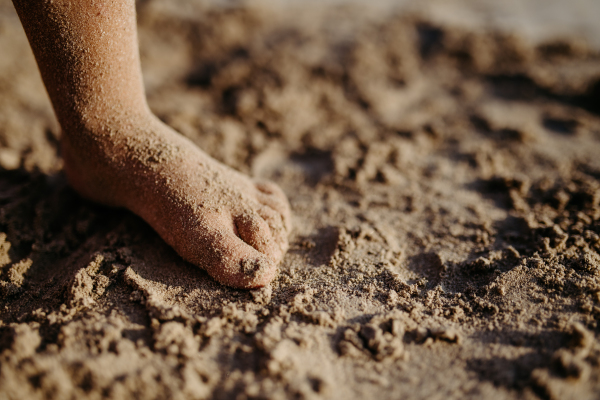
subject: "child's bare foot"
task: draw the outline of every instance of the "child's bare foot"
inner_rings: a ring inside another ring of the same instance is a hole
[[[214,160],[185,138],[175,132],[151,115],[124,124],[100,125],[92,132],[80,132],[63,135],[63,149],[66,174],[72,186],[84,197],[109,205],[127,208],[144,219],[185,259],[207,270],[215,279],[227,285],[240,288],[253,288],[265,285],[275,277],[277,267],[288,247],[287,237],[290,226],[290,211],[288,202],[282,191],[272,182],[258,182]]]
[[[62,141],[66,172],[71,185],[85,197],[105,204],[126,207],[144,219],[185,259],[205,269],[220,282],[234,287],[251,288],[263,286],[272,280],[288,246],[287,238],[290,222],[290,210],[286,197],[275,184],[267,182],[257,182],[215,161],[186,139],[163,124],[150,113],[146,102],[140,66],[136,28],[135,4],[134,0],[86,1],[55,0],[49,1],[12,0],[26,32],[63,132]]]

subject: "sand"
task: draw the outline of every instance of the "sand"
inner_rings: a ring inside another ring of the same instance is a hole
[[[384,13],[375,18],[356,5],[305,8],[301,12],[255,5],[217,8],[195,1],[164,1],[140,2],[138,12],[142,62],[150,105],[156,115],[217,159],[247,174],[276,181],[289,197],[294,215],[290,248],[272,285],[257,291],[234,290],[218,284],[203,271],[183,261],[144,221],[126,211],[99,206],[82,199],[69,188],[61,171],[58,128],[25,37],[9,1],[0,4],[0,399],[132,398],[219,399],[466,399],[591,399],[600,397],[600,53],[578,39],[563,37],[537,43],[499,31],[453,27],[416,15]]]

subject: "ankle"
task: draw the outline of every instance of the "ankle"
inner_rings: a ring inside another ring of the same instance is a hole
[[[133,109],[115,110],[99,112],[93,112],[89,110],[72,115],[67,118],[60,118],[63,142],[67,142],[71,147],[76,148],[89,145],[90,140],[98,144],[117,141],[121,137],[133,134],[141,127],[149,126],[149,124],[155,124],[158,120],[147,107],[137,109]]]

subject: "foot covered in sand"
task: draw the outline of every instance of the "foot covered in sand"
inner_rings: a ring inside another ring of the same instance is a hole
[[[214,160],[188,140],[174,131],[152,116],[143,116],[120,124],[102,123],[83,132],[63,135],[63,153],[66,173],[72,187],[84,197],[107,205],[127,208],[142,218],[154,228],[162,238],[186,260],[204,269],[219,282],[237,288],[257,288],[267,284],[276,276],[277,266],[287,250],[291,218],[289,204],[286,197],[278,186],[268,181],[256,181]]]

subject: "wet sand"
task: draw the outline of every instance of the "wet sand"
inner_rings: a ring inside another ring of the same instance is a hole
[[[465,399],[592,399],[600,396],[600,186],[600,53],[579,38],[564,36],[537,42],[504,32],[452,25],[419,14],[368,13],[355,4],[299,11],[257,6],[218,8],[190,0],[185,2],[151,1],[139,5],[138,16],[143,68],[150,105],[156,115],[217,159],[247,174],[276,181],[289,197],[295,217],[291,246],[272,285],[257,291],[228,289],[179,257],[143,221],[129,212],[99,206],[82,199],[68,187],[61,169],[58,128],[25,37],[9,2],[0,2],[0,298],[0,399],[26,398],[337,399]]]

